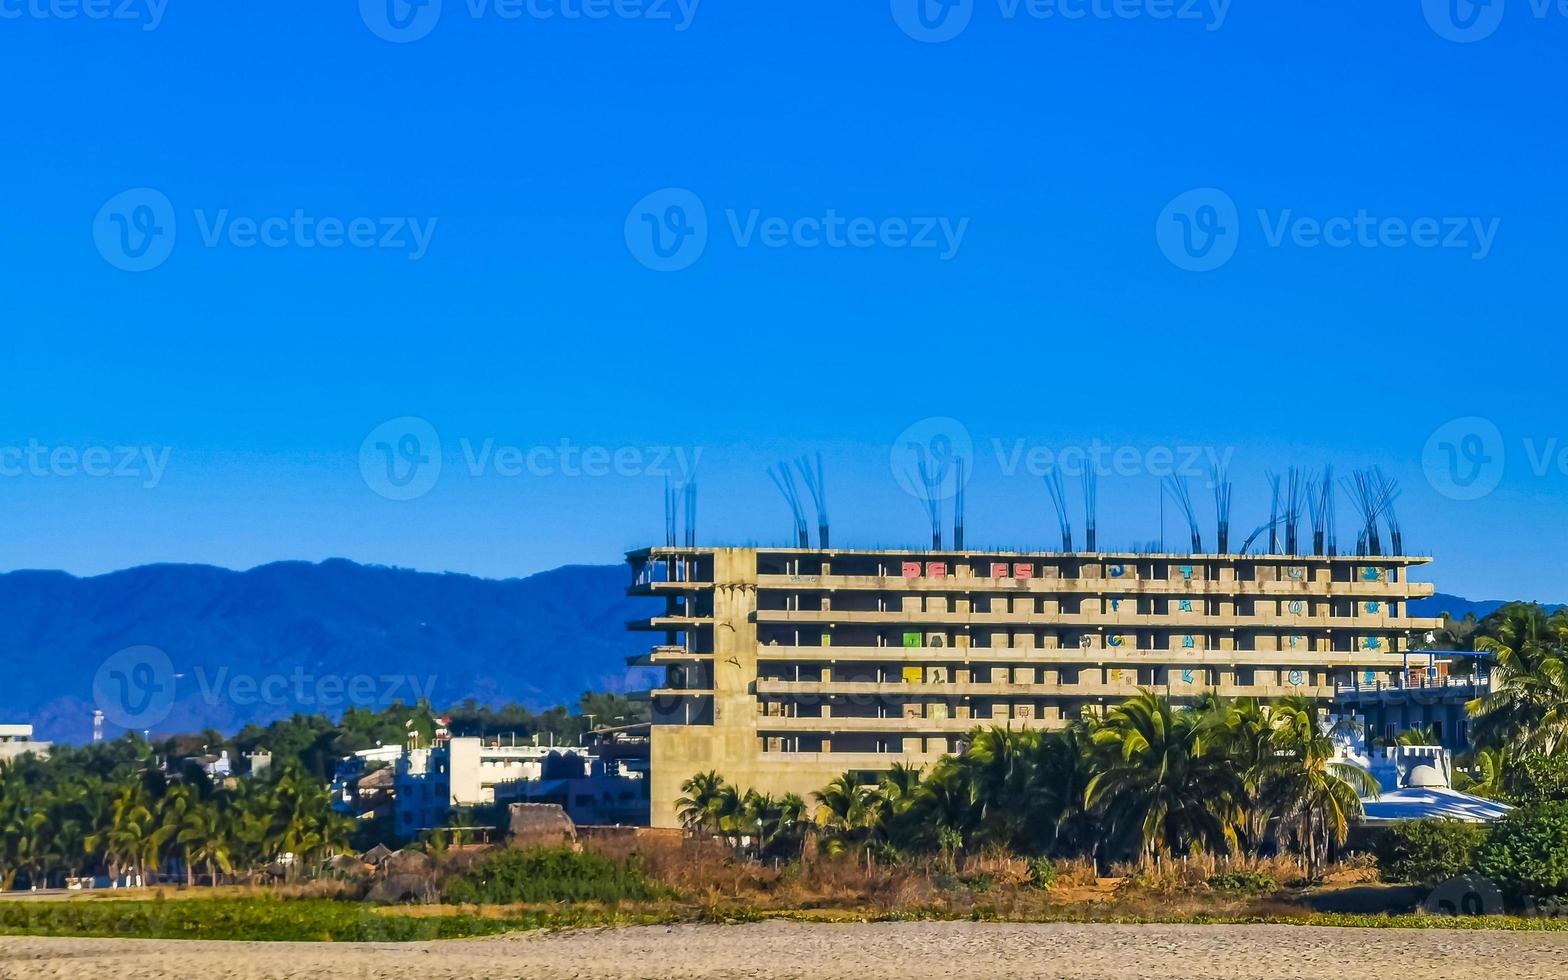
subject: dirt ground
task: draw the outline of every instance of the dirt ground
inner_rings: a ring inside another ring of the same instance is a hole
[[[92,977],[96,980],[151,980],[155,979],[248,980],[317,977],[425,980],[687,978],[891,978],[1096,977],[1137,978],[1398,978],[1561,978],[1568,958],[1568,935],[1556,933],[1327,928],[1290,926],[1048,925],[937,922],[842,925],[771,922],[750,925],[646,927],[409,944],[282,944],[0,937],[0,979]]]

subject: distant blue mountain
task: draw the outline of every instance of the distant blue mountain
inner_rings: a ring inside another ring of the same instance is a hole
[[[1474,613],[1478,620],[1483,618],[1512,600],[1470,600],[1460,597],[1436,592],[1431,598],[1411,601],[1409,607],[1412,615],[1424,617],[1438,617],[1445,613],[1459,619],[1470,613]],[[1565,607],[1561,605],[1547,605],[1548,611]]]
[[[537,710],[559,703],[573,704],[585,689],[619,691],[647,685],[624,665],[626,656],[647,649],[648,639],[626,632],[625,621],[649,614],[648,600],[628,599],[629,570],[624,566],[569,566],[521,579],[496,581],[455,574],[434,574],[334,560],[319,563],[282,562],[240,572],[199,565],[153,565],[83,579],[59,572],[23,571],[0,575],[0,722],[33,720],[42,738],[78,742],[90,738],[94,677],[107,658],[124,648],[145,645],[165,650],[177,675],[174,704],[158,731],[235,730],[251,721],[264,723],[297,711],[340,714],[344,704],[412,698],[429,683],[438,708],[470,697],[494,705],[514,702]],[[359,692],[338,691],[332,678],[361,678]],[[246,685],[272,678],[272,698]]]
[[[248,722],[267,722],[297,711],[338,715],[347,700],[374,706],[394,697],[412,701],[413,683],[429,684],[438,708],[471,698],[492,705],[514,702],[536,709],[575,701],[584,690],[622,691],[647,685],[647,673],[627,670],[624,658],[647,649],[648,638],[625,632],[625,621],[647,615],[655,601],[625,596],[630,571],[623,566],[569,566],[521,579],[496,581],[455,574],[435,574],[333,560],[320,563],[282,562],[240,572],[199,565],[153,565],[83,579],[59,572],[26,571],[0,575],[0,721],[33,720],[42,738],[78,742],[90,737],[94,677],[107,659],[124,648],[145,645],[165,650],[176,675],[174,704],[157,731],[236,730]],[[1441,594],[1410,604],[1418,616],[1487,614],[1503,604]],[[366,677],[372,688],[355,699],[323,687],[319,679]],[[282,700],[252,695],[244,685],[283,680]],[[296,697],[295,676],[303,677],[306,701]],[[384,678],[403,678],[395,691]]]

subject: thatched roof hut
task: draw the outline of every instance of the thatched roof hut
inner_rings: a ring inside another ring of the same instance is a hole
[[[512,803],[508,809],[508,845],[514,847],[556,847],[575,844],[577,835],[574,823],[561,806],[556,804]]]

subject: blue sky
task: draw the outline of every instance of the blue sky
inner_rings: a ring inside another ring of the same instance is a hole
[[[1453,16],[1443,2],[965,2],[923,29],[910,0],[799,3],[445,0],[440,10],[396,7],[412,27],[398,36],[379,1],[265,3],[114,0],[108,17],[74,16],[71,0],[0,0],[0,80],[8,94],[0,172],[0,334],[9,369],[0,392],[0,567],[99,572],[157,560],[249,565],[330,557],[511,577],[569,562],[603,562],[660,537],[662,479],[696,457],[703,542],[782,541],[789,515],[764,472],[777,459],[823,452],[837,544],[915,543],[927,535],[920,505],[895,478],[909,441],[970,440],[969,540],[977,545],[1048,546],[1056,528],[1038,470],[1076,447],[1122,454],[1099,481],[1102,546],[1157,538],[1161,466],[1200,451],[1230,462],[1236,525],[1250,531],[1268,511],[1266,470],[1380,465],[1404,487],[1397,507],[1412,549],[1438,555],[1430,575],[1446,592],[1564,600],[1568,423],[1551,365],[1565,323],[1562,62],[1568,18],[1519,0]],[[386,482],[383,466],[411,445],[425,467],[406,488]],[[1213,522],[1200,462],[1192,484],[1205,523]],[[1355,522],[1341,495],[1342,539]]]

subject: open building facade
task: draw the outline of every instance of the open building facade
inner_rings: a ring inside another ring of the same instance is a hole
[[[664,610],[629,627],[663,635],[635,664],[665,668],[664,685],[652,692],[651,815],[654,826],[676,826],[681,784],[698,772],[715,770],[735,784],[768,793],[810,793],[846,771],[875,774],[898,762],[925,765],[960,749],[965,736],[978,726],[1058,727],[1087,709],[1100,712],[1144,688],[1188,700],[1207,692],[1249,697],[1312,696],[1328,704],[1339,684],[1374,685],[1428,669],[1430,656],[1413,652],[1438,620],[1412,617],[1406,604],[1434,590],[1408,576],[1426,557],[1065,553],[659,547],[631,552],[632,595],[660,597]]]

